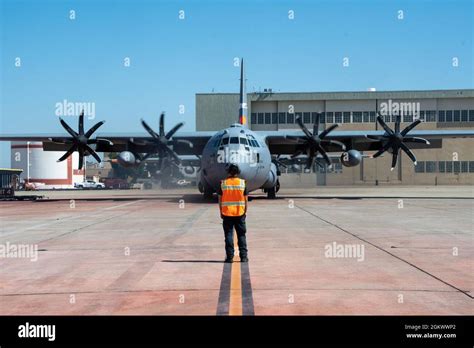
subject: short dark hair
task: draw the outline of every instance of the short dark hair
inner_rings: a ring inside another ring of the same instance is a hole
[[[229,175],[234,176],[240,174],[240,170],[237,164],[231,163],[233,164],[229,164],[227,171]]]

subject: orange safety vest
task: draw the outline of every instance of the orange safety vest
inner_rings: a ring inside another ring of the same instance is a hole
[[[221,203],[221,214],[224,216],[236,217],[244,215],[245,211],[245,207],[246,199],[244,195],[245,187],[246,185],[245,180],[236,177],[232,177],[221,181],[221,188],[222,192]]]

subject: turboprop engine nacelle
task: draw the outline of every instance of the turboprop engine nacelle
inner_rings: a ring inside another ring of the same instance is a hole
[[[117,156],[117,160],[120,165],[124,167],[131,167],[136,165],[137,164],[137,160],[135,155],[132,152],[128,151],[123,151]]]
[[[342,153],[341,158],[341,162],[344,166],[348,167],[352,167],[360,164],[362,156],[361,155],[359,151],[352,149],[350,150]]]
[[[195,174],[195,170],[196,171],[194,167],[192,166],[185,166],[183,169],[184,173],[188,175],[190,175]]]

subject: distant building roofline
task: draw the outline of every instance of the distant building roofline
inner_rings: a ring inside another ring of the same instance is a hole
[[[410,90],[388,91],[347,91],[325,92],[252,92],[247,94],[250,101],[301,100],[322,100],[369,99],[407,98],[412,99],[417,98],[421,99],[438,98],[461,98],[474,97],[474,89],[449,89],[447,90]],[[238,95],[238,93],[196,93],[196,96],[215,95]]]

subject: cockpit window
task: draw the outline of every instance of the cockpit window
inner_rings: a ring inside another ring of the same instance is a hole
[[[257,148],[261,147],[259,143],[252,134],[245,134],[245,136],[235,137],[224,137],[222,140],[221,145],[227,145],[228,143],[233,144],[240,144]]]
[[[217,137],[212,144],[213,147],[218,147],[222,138],[222,135],[218,135]]]
[[[247,134],[247,136],[248,144],[252,147],[256,147],[254,143],[253,137],[249,134]]]

